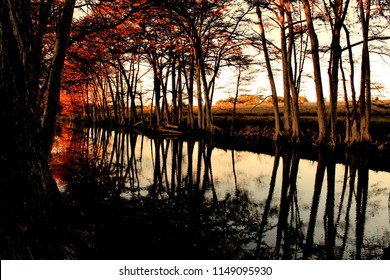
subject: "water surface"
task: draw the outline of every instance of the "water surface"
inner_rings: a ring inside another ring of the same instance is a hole
[[[110,131],[94,128],[85,129],[80,133],[73,133],[73,129],[63,126],[61,135],[57,136],[52,166],[57,181],[62,191],[72,196],[91,218],[95,229],[97,249],[88,257],[108,259],[181,259],[374,259],[389,258],[390,224],[390,172],[369,170],[368,160],[360,155],[346,153],[342,156],[344,164],[336,162],[337,156],[327,151],[316,151],[315,160],[304,159],[300,151],[286,148],[275,148],[272,155],[259,153],[218,148],[211,140],[186,140],[171,138],[149,138],[132,132]]]

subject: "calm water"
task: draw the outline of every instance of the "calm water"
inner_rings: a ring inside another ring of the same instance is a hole
[[[316,161],[303,159],[298,151],[276,148],[273,155],[242,151],[220,149],[207,140],[151,139],[143,135],[98,129],[86,129],[76,134],[68,127],[62,127],[62,133],[56,139],[52,167],[60,189],[71,196],[90,215],[96,232],[97,249],[88,258],[121,259],[145,258],[156,259],[170,258],[205,259],[370,259],[389,258],[390,228],[390,172],[369,170],[367,160],[356,155],[345,154],[346,165],[337,163],[330,152],[317,152]]]

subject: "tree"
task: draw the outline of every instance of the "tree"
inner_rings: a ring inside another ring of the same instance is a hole
[[[287,70],[288,84],[290,88],[291,96],[291,103],[292,125],[292,131],[291,140],[294,142],[299,143],[301,138],[300,119],[299,114],[298,95],[299,91],[296,87],[296,84],[294,78],[294,74],[292,68],[292,55],[295,38],[294,37],[294,25],[292,15],[291,3],[290,0],[282,1],[283,7],[285,11],[287,19],[288,33],[289,42],[286,55],[287,63]]]
[[[260,31],[260,35],[261,43],[263,49],[263,53],[266,64],[267,73],[270,84],[272,97],[274,115],[275,123],[275,131],[273,139],[277,141],[282,132],[280,123],[281,123],[279,110],[278,105],[277,91],[276,89],[273,72],[271,66],[271,61],[269,55],[266,36],[262,17],[262,13],[259,0],[256,0],[255,5],[256,12],[258,19],[258,23]],[[286,103],[285,106],[289,106]]]
[[[270,56],[270,49],[267,45],[272,45],[280,55],[280,60],[282,67],[283,86],[284,106],[284,117],[283,121],[284,125],[284,131],[288,136],[290,141],[299,143],[301,138],[301,133],[300,125],[298,100],[304,60],[305,55],[304,51],[305,47],[302,39],[304,34],[301,20],[294,18],[301,15],[292,5],[291,1],[283,0],[277,1],[274,0],[270,1],[248,1],[248,3],[254,5],[258,19],[258,23],[260,30],[261,44],[271,88],[271,92],[273,96],[273,100],[277,100],[276,95],[276,90]],[[271,20],[276,23],[279,34],[280,47],[277,47],[269,42],[266,38],[265,25],[263,21],[263,12],[267,12],[272,15]],[[277,134],[281,134],[279,119],[280,119],[277,104],[274,104],[275,128],[274,140],[278,138]]]
[[[54,251],[53,247],[57,246],[55,241],[48,245],[43,245],[42,241],[53,233],[52,239],[56,239],[52,228],[48,229],[47,224],[53,223],[58,213],[57,207],[60,203],[60,195],[48,166],[48,151],[50,151],[52,139],[50,139],[56,116],[55,111],[58,107],[57,98],[66,48],[68,34],[75,2],[71,0],[66,1],[61,13],[61,18],[58,23],[56,47],[53,56],[48,90],[49,106],[53,106],[45,115],[43,127],[40,120],[40,110],[36,101],[39,95],[39,75],[40,56],[41,50],[37,50],[35,42],[40,39],[35,37],[38,33],[34,33],[30,1],[16,0],[0,0],[0,88],[0,126],[3,131],[7,131],[7,136],[2,138],[0,148],[0,164],[1,208],[5,219],[2,224],[1,228],[3,255],[7,257],[18,258],[48,258]],[[41,1],[42,5],[51,5],[51,1],[47,2]]]
[[[61,85],[62,74],[68,43],[75,4],[76,0],[67,0],[64,5],[60,20],[57,27],[56,38],[48,83],[45,106],[44,109],[42,126],[43,130],[44,147],[47,147],[45,152],[48,159],[50,156],[56,125],[59,108],[59,104]]]
[[[212,95],[215,84],[215,80],[220,70],[222,60],[234,52],[239,52],[241,43],[233,39],[236,30],[246,11],[237,10],[237,15],[233,18],[228,15],[227,8],[229,1],[224,0],[208,1],[189,1],[174,0],[170,1],[166,1],[162,6],[175,24],[182,30],[191,48],[190,52],[193,56],[194,68],[194,75],[197,92],[198,106],[198,127],[212,133],[215,129],[213,122],[211,109],[212,99]]]
[[[325,144],[327,139],[326,118],[325,104],[324,100],[322,83],[321,70],[320,60],[319,53],[319,47],[318,38],[314,27],[312,14],[310,5],[308,0],[302,0],[303,5],[304,9],[307,26],[308,32],[310,37],[311,49],[314,77],[315,86],[317,101],[317,108],[318,120],[319,134],[316,142],[320,144]]]
[[[368,40],[371,12],[371,0],[358,0],[358,7],[360,19],[362,30],[363,43],[362,52],[361,67],[360,90],[359,105],[360,127],[360,142],[371,142],[371,136],[369,131],[371,112],[371,91],[370,60],[369,51]]]
[[[336,133],[337,113],[338,91],[338,83],[339,67],[342,53],[342,49],[340,44],[341,32],[347,13],[349,4],[349,0],[345,1],[345,4],[343,0],[337,0],[329,3],[330,8],[326,7],[330,21],[332,32],[332,38],[330,54],[328,73],[329,77],[329,84],[330,92],[329,96],[330,100],[330,118],[329,141],[332,146],[336,145]]]

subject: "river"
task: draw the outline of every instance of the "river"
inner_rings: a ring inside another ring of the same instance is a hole
[[[60,190],[85,212],[94,228],[95,249],[85,258],[110,259],[374,259],[389,258],[390,242],[390,172],[369,169],[368,159],[361,155],[350,153],[342,154],[343,164],[335,159],[341,156],[320,150],[315,153],[314,160],[304,156],[299,150],[280,147],[267,154],[248,150],[226,149],[208,139],[151,138],[131,132],[112,131],[96,128],[85,128],[77,131],[71,126],[64,125],[57,136],[53,150],[52,169]]]

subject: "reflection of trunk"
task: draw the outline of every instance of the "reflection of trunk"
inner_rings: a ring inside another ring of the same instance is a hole
[[[114,137],[112,147],[112,152],[110,154],[110,159],[108,164],[107,169],[111,171],[111,167],[114,166],[115,168],[116,164],[114,162],[114,156],[117,149],[118,135],[119,134],[117,130],[115,130],[114,133]]]
[[[347,203],[347,207],[345,217],[345,228],[343,237],[342,241],[342,245],[340,249],[340,259],[342,259],[346,248],[348,237],[349,230],[350,226],[350,212],[354,195],[354,190],[356,174],[356,160],[353,156],[350,163],[347,161],[346,165],[350,164],[349,180],[349,194]],[[345,177],[344,177],[345,182],[349,178]]]
[[[205,143],[205,148],[203,153],[204,161],[204,173],[203,182],[202,193],[204,194],[210,186],[213,196],[213,202],[217,205],[218,201],[216,192],[214,186],[213,175],[211,162],[211,158],[213,147],[210,143]]]
[[[176,174],[180,173],[178,167],[180,160],[178,157],[178,145],[179,143],[177,139],[173,139],[172,142],[172,155],[171,174],[171,183],[170,196],[173,198],[175,194],[177,187],[177,194],[179,195],[180,182],[179,181],[176,187]],[[167,184],[168,186],[168,181]]]
[[[283,259],[291,259],[291,245],[292,237],[298,238],[301,236],[300,229],[300,222],[298,205],[297,198],[296,182],[299,166],[299,156],[297,150],[289,150],[283,158],[283,171],[288,173],[283,175],[282,190],[282,196],[285,196],[282,209],[282,197],[281,200],[281,212],[284,212],[283,218],[281,219],[281,214],[280,212],[278,227],[280,226],[284,229],[283,238],[284,242],[283,247]],[[286,192],[284,194],[284,188],[287,188]],[[293,222],[295,217],[295,229]],[[288,219],[290,215],[290,224]],[[288,185],[285,187],[284,184]]]
[[[161,147],[162,165],[160,173],[164,175],[165,181],[161,180],[160,188],[162,192],[163,191],[164,191],[166,187],[166,192],[169,193],[170,187],[170,181],[168,175],[168,167],[167,163],[168,159],[168,152],[171,141],[169,140],[165,140],[167,141],[161,141]]]
[[[200,139],[197,144],[198,153],[197,158],[196,176],[195,189],[195,194],[199,195],[201,180],[202,161],[204,152],[205,150],[205,141],[204,139]]]
[[[153,183],[150,190],[150,196],[153,198],[157,198],[157,197],[161,190],[162,184],[161,166],[160,157],[160,151],[161,143],[160,138],[157,137],[154,141],[151,141],[151,143],[154,142],[154,154],[153,151],[153,147],[150,148],[152,148],[152,152],[155,156],[154,160],[153,173]]]
[[[300,160],[299,151],[295,149],[292,152],[292,164],[290,174],[290,186],[289,195],[288,199],[291,210],[290,229],[291,235],[296,238],[295,243],[298,245],[303,243],[302,222],[301,223],[300,212],[298,202],[298,194],[296,185],[299,168],[299,164]],[[292,258],[297,259],[297,252],[295,252],[295,256]],[[285,259],[288,257],[286,254]]]
[[[177,172],[177,181],[178,191],[177,189],[178,195],[181,194],[182,190],[182,171],[183,153],[183,142],[184,141],[180,140],[178,142],[178,150],[177,159],[178,163]]]
[[[124,185],[124,181],[122,180],[126,177],[124,175],[123,177],[124,165],[124,155],[125,149],[124,151],[125,146],[124,143],[125,137],[125,133],[122,132],[118,133],[118,137],[117,142],[118,142],[117,147],[115,151],[115,163],[113,167],[113,174],[115,174],[115,188],[114,192],[115,198],[118,198],[123,190]]]
[[[193,156],[194,146],[194,142],[195,141],[191,140],[187,142],[187,154],[188,158],[187,162],[188,162],[187,176],[186,181],[186,185],[187,191],[191,194],[192,194],[193,188]]]
[[[361,157],[360,159],[358,173],[358,179],[356,193],[356,259],[362,259],[361,251],[363,245],[365,226],[366,216],[368,193],[368,184],[369,176],[368,163],[366,157]]]
[[[136,157],[136,146],[138,134],[136,133],[131,132],[127,134],[126,142],[126,146],[127,156],[126,154],[127,162],[127,167],[126,174],[128,174],[129,178],[129,187],[132,191],[136,189],[140,190],[139,189],[139,182],[137,166]],[[126,181],[126,179],[123,180]]]
[[[318,161],[316,174],[315,179],[314,192],[313,194],[312,205],[310,213],[309,225],[308,226],[306,238],[306,243],[304,249],[303,255],[303,259],[308,259],[311,255],[312,250],[313,246],[314,235],[318,210],[320,198],[324,176],[326,165],[325,155],[326,151],[320,149],[318,156]]]
[[[267,224],[267,221],[271,207],[272,199],[275,187],[277,171],[279,166],[280,152],[279,148],[276,145],[275,148],[274,163],[271,178],[269,191],[264,208],[264,210],[259,230],[256,251],[256,258],[259,258],[261,255],[261,246],[263,235],[265,232],[265,228]]]
[[[327,259],[335,259],[334,253],[335,241],[336,235],[334,223],[334,211],[335,189],[335,163],[333,158],[333,154],[331,152],[327,166],[327,179],[328,187],[327,185],[326,211],[324,218],[325,234],[327,254]]]
[[[342,189],[339,206],[338,213],[335,225],[336,228],[336,230],[340,222],[342,211],[342,207],[344,203],[345,196],[347,188],[348,176],[349,167],[348,162],[348,155],[345,156],[346,159],[344,169],[343,184]]]
[[[288,200],[288,195],[290,175],[291,157],[291,152],[287,150],[283,156],[283,166],[282,183],[281,196],[280,198],[279,213],[277,229],[276,238],[276,242],[274,254],[274,258],[278,259],[280,254],[280,249],[283,237],[284,243],[289,242],[288,231],[288,220],[287,222],[289,212],[289,208],[290,204]],[[283,253],[283,258],[288,258],[289,252],[290,254],[288,245],[284,247],[285,251]]]
[[[235,162],[234,149],[231,150],[232,164],[232,168],[234,180],[235,189],[237,197],[238,199],[238,192],[239,194],[238,186],[237,175],[236,173]]]

